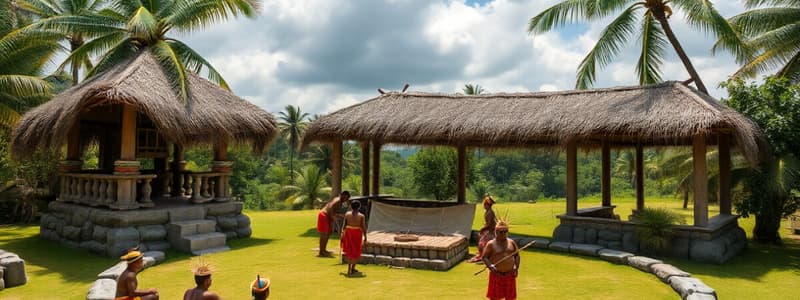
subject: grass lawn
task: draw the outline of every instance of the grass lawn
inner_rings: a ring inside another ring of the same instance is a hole
[[[217,266],[211,289],[227,299],[249,299],[248,285],[257,272],[272,279],[271,296],[275,299],[325,299],[346,297],[350,299],[396,299],[406,296],[422,299],[481,299],[485,293],[487,273],[472,276],[481,267],[463,262],[446,272],[399,269],[373,265],[359,266],[365,276],[358,278],[345,278],[346,267],[333,258],[317,258],[311,249],[316,246],[315,211],[290,211],[270,212],[252,211],[247,213],[252,219],[253,238],[228,241],[232,251],[210,255],[209,259]],[[519,299],[547,299],[556,298],[579,299],[675,299],[677,295],[656,277],[626,266],[615,265],[598,259],[535,249],[524,251],[518,286]],[[27,262],[28,284],[0,291],[0,298],[5,300],[26,299],[83,299],[96,275],[115,263],[114,259],[96,256],[39,239],[37,226],[0,226],[0,248],[17,253]],[[744,254],[721,266],[694,263],[682,260],[666,260],[701,279],[715,289],[721,299],[799,299],[800,292],[796,285],[800,279],[800,246],[793,244],[782,247],[764,246],[751,244]],[[565,210],[564,201],[541,201],[535,204],[519,203],[498,204],[495,209],[501,217],[509,210],[512,235],[539,236],[549,238],[558,221],[555,216]],[[139,274],[140,287],[158,287],[162,299],[181,299],[184,290],[194,285],[190,270],[190,255],[168,251],[166,261]],[[647,199],[647,206],[664,206],[680,210],[681,201],[676,199]],[[635,204],[633,199],[614,199],[618,212],[625,216]],[[748,233],[753,228],[752,219],[744,219],[739,222]],[[580,207],[591,206],[600,203],[599,199],[581,200]],[[473,228],[478,228],[482,223],[482,209],[478,209]],[[328,248],[338,248],[338,240],[332,238]],[[783,229],[782,236],[788,237],[788,230]],[[686,215],[691,216],[691,206]]]

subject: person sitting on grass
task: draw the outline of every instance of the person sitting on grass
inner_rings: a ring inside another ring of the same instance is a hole
[[[208,290],[212,283],[211,276],[213,272],[213,268],[209,263],[202,260],[198,260],[192,270],[194,276],[194,280],[196,284],[196,288],[187,289],[184,294],[183,300],[217,300],[221,298],[215,293]]]
[[[136,248],[128,250],[127,254],[120,257],[120,259],[127,262],[127,269],[117,278],[117,287],[115,296],[115,300],[159,300],[159,295],[157,290],[153,288],[145,290],[139,290],[138,287],[137,273],[144,268],[143,259],[144,255]]]

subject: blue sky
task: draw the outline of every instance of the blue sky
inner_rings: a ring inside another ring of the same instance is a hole
[[[287,105],[298,105],[304,111],[314,114],[327,113],[377,96],[376,89],[397,90],[408,82],[414,91],[458,93],[466,83],[479,84],[490,92],[516,92],[570,89],[574,87],[575,70],[609,20],[567,26],[554,32],[533,36],[526,34],[528,20],[558,0],[272,0],[264,2],[263,12],[256,20],[238,19],[214,25],[205,30],[178,36],[211,61],[231,85],[235,93],[272,112],[277,112]],[[679,11],[669,20],[713,96],[720,97],[725,93],[716,86],[738,67],[728,54],[710,55],[713,38],[689,29]],[[638,56],[637,37],[633,36],[616,61],[597,72],[597,87],[603,87],[636,84],[635,63]],[[670,48],[663,70],[664,80],[686,80],[688,76]],[[713,1],[724,16],[729,17],[744,11],[740,1]]]

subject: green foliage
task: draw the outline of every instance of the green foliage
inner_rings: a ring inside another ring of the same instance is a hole
[[[454,198],[456,194],[457,176],[457,163],[458,157],[455,149],[445,148],[434,148],[424,147],[409,158],[409,166],[412,171],[412,176],[414,184],[418,187],[418,191],[424,195],[432,195],[437,200],[444,200]],[[474,180],[475,168],[470,164],[471,156],[468,151],[467,167],[467,186]]]
[[[671,210],[664,208],[645,208],[636,212],[633,216],[633,221],[637,223],[636,232],[641,245],[644,249],[658,253],[662,253],[670,248],[671,240],[676,233],[672,226],[680,224],[686,224],[684,218],[679,214]]]
[[[755,50],[755,54],[747,59],[741,68],[735,73],[733,77],[752,77],[760,73],[762,74],[777,69],[775,76],[788,78],[796,83],[800,81],[800,49],[796,46],[800,40],[800,1],[779,1],[745,0],[747,7],[751,9],[731,18],[730,22],[739,28],[745,38],[748,45]],[[767,4],[770,7],[759,7]]]
[[[294,183],[294,156],[303,133],[308,123],[307,121],[308,113],[303,113],[298,106],[287,105],[284,111],[280,111],[279,116],[280,122],[279,126],[282,134],[290,148],[290,161],[289,170],[293,173],[290,173],[290,180]]]
[[[294,209],[319,207],[327,201],[330,196],[331,189],[327,184],[329,176],[326,171],[320,169],[315,165],[309,164],[302,168],[300,172],[296,172],[296,180],[294,185],[283,186],[283,190],[290,193],[284,201]]]
[[[492,189],[491,183],[484,179],[480,179],[469,186],[469,190],[471,191],[474,198],[476,202],[481,202],[485,195],[489,194]]]

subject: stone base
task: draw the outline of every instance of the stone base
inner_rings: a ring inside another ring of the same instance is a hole
[[[441,236],[419,235],[419,241],[407,242],[393,242],[394,233],[372,232],[368,234],[369,242],[365,246],[360,264],[377,264],[388,265],[396,267],[446,271],[461,261],[468,255],[468,243],[466,238],[458,236]]]
[[[40,237],[69,247],[83,249],[96,254],[116,258],[123,254],[127,249],[137,246],[143,251],[154,250],[163,251],[171,247],[167,235],[168,224],[172,221],[199,219],[216,221],[215,231],[225,234],[227,238],[249,237],[251,233],[249,218],[242,213],[242,202],[191,204],[185,199],[155,199],[153,208],[124,211],[116,211],[61,202],[50,202],[49,211],[41,217]]]

